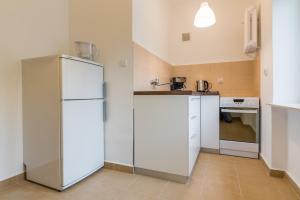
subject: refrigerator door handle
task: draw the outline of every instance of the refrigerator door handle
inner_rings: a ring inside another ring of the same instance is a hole
[[[102,87],[103,91],[102,89],[103,93],[103,98],[105,99],[107,95],[107,83],[105,82],[103,82]]]
[[[105,101],[103,101],[103,121],[105,122],[107,119],[107,102]]]

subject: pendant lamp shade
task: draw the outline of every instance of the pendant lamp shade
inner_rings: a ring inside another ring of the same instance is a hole
[[[200,7],[200,8],[196,14],[194,22],[194,26],[198,28],[204,28],[212,26],[216,23],[216,18],[214,13],[207,2],[203,2]]]

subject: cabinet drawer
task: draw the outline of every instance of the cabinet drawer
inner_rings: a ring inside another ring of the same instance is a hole
[[[200,96],[198,97],[199,96],[192,97],[194,96],[190,97],[189,98],[189,113],[190,117],[192,115],[198,114],[197,115],[199,114],[200,117],[200,109],[201,103],[200,105],[201,100]]]
[[[198,132],[200,134],[201,127],[200,124],[201,123],[200,119],[200,115],[198,115],[194,114],[196,115],[191,115],[189,121],[189,136],[192,137],[192,135],[194,132]]]
[[[194,166],[200,150],[200,132],[194,132],[189,140],[189,173],[190,175]]]

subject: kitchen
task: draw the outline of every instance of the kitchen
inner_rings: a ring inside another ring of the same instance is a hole
[[[205,152],[254,158],[258,159],[260,138],[260,69],[258,39],[258,9],[254,7],[257,1],[244,1],[235,5],[235,10],[219,11],[217,19],[208,27],[196,28],[196,17],[193,25],[191,10],[196,6],[192,2],[172,1],[171,6],[174,10],[168,12],[168,8],[165,4],[154,1],[145,7],[142,2],[135,3],[141,8],[134,13],[134,35],[136,39],[134,45],[134,87],[135,91],[134,106],[135,144],[134,148],[135,162],[135,169],[137,173],[156,175],[158,177],[167,177],[182,182],[186,182],[191,174],[194,165],[200,151]],[[156,6],[162,6],[157,11],[157,16],[166,20],[158,24],[156,19],[147,17]],[[225,32],[221,45],[212,41],[222,40],[217,32],[226,26],[234,28]],[[167,53],[162,54],[161,43],[167,45]],[[164,37],[170,32],[175,33],[170,37]],[[186,167],[182,166],[182,160],[186,160]],[[223,5],[215,3],[215,9]],[[166,13],[170,14],[174,18],[169,18]],[[173,137],[174,143],[169,140]],[[227,14],[232,11],[234,15]],[[155,40],[157,36],[159,43]],[[254,38],[250,42],[249,38]],[[186,141],[186,137],[191,139]]]
[[[120,0],[54,0],[18,2],[4,0],[0,12],[3,36],[0,40],[4,48],[0,58],[0,89],[1,93],[0,138],[0,199],[173,199],[299,199],[299,163],[297,157],[299,151],[298,100],[297,91],[298,57],[293,56],[297,50],[298,16],[299,1],[291,0],[287,1],[253,0],[206,1],[182,0]],[[82,59],[76,50],[77,41],[92,43],[97,47],[96,60]],[[51,65],[35,65],[40,69],[56,69],[48,74],[38,75],[38,70],[25,70],[27,63],[50,55]],[[203,8],[209,14],[210,24],[201,27]],[[248,14],[247,8],[256,9],[257,21]],[[46,171],[33,178],[31,172],[42,168]],[[256,50],[248,56],[245,47]],[[34,93],[25,88],[32,87],[41,91]],[[76,96],[64,95],[65,92],[75,92]],[[231,130],[243,130],[243,134],[236,134]],[[36,133],[35,137],[28,139],[28,134]],[[287,35],[294,40],[286,42]],[[31,84],[38,79],[41,83]],[[248,31],[258,35],[252,34],[244,34]],[[51,96],[47,91],[51,87]]]

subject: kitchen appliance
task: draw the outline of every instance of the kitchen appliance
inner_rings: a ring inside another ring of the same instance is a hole
[[[237,156],[253,158],[259,158],[260,129],[260,105],[258,97],[251,98],[227,97],[221,97],[220,102],[220,152],[221,154]]]
[[[104,166],[104,134],[105,104],[103,92],[103,65],[87,60],[64,55],[22,60],[23,101],[24,163],[26,171],[26,179],[61,191],[71,186]]]
[[[186,87],[186,77],[173,77],[172,79],[171,77],[170,84],[170,88],[172,91],[177,90],[184,90]]]
[[[93,61],[95,61],[98,55],[98,51],[95,44],[88,42],[79,41],[75,41],[75,48],[76,54],[79,58],[86,59]]]
[[[212,84],[205,80],[197,80],[196,84],[197,88],[196,86],[197,91],[201,92],[205,92],[210,90],[212,88]]]

